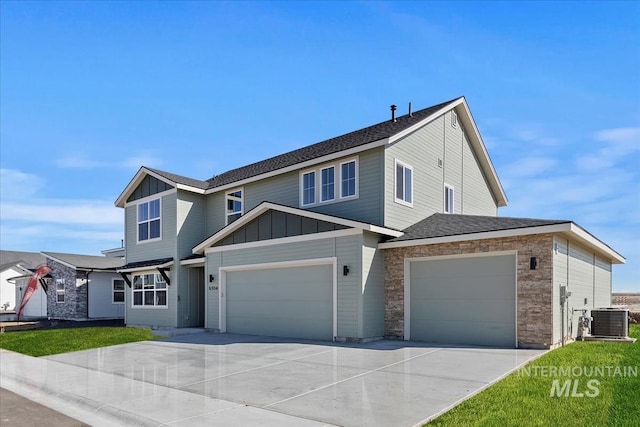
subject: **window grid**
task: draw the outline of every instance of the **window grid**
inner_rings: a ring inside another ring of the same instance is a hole
[[[142,275],[133,275],[132,298],[132,307],[167,307],[167,285],[163,277],[159,274],[146,274]]]
[[[227,225],[235,221],[240,218],[243,214],[243,189],[237,189],[227,193],[225,198],[226,204],[226,223]]]
[[[137,208],[138,230],[138,241],[141,242],[160,239],[161,235],[161,227],[160,198],[140,203],[139,203]]]

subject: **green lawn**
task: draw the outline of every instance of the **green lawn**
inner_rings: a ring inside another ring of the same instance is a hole
[[[577,342],[550,352],[436,419],[430,422],[428,426],[626,426],[640,425],[640,325],[630,325],[630,336],[639,339],[636,343]],[[551,398],[551,389],[555,379],[561,388],[567,379],[571,381],[571,391],[559,393],[558,387]],[[552,368],[569,368],[569,375],[549,372]],[[627,376],[617,375],[614,367],[627,368]],[[576,397],[571,396],[577,379]],[[587,393],[597,396],[588,397]],[[592,368],[599,368],[600,373]],[[581,392],[584,396],[578,397]]]
[[[0,347],[9,350],[32,356],[43,356],[102,347],[106,346],[153,339],[150,329],[143,329],[127,327],[88,327],[84,328],[54,329],[50,330],[36,330],[7,332],[0,334]]]

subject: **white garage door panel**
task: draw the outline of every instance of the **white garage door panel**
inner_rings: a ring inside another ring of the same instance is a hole
[[[333,339],[333,266],[329,265],[227,272],[227,331],[233,333],[329,340]]]
[[[501,255],[416,261],[410,262],[410,339],[441,343],[504,346],[513,347],[515,343],[515,255]]]

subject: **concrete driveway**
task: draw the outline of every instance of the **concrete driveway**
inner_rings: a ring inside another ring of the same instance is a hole
[[[417,343],[385,340],[364,344],[345,344],[226,334],[199,333],[157,341],[149,341],[39,358],[33,358],[0,350],[1,386],[92,425],[122,424],[187,426],[208,425],[242,426],[251,425],[341,425],[346,426],[365,425],[410,426],[424,422],[499,379],[545,351],[464,347],[440,347]]]

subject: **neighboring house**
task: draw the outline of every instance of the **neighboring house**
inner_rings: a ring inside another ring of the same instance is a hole
[[[124,265],[124,259],[115,257],[81,255],[47,252],[41,252],[46,258],[47,266],[51,268],[52,281],[47,292],[48,318],[71,320],[109,318],[124,318],[124,305],[125,283],[123,279],[115,270]]]
[[[37,267],[42,264],[46,263],[45,257],[38,253],[0,250],[0,312],[4,312],[7,314],[15,314],[18,309],[30,278]],[[40,285],[38,291],[32,296],[23,313],[23,318],[41,318],[46,317],[47,313],[46,292]],[[47,277],[43,283],[47,283]]]
[[[508,202],[464,97],[459,98],[396,118],[393,110],[391,120],[217,175],[205,182],[142,166],[115,203],[125,210],[125,265],[118,270],[127,283],[125,295],[125,322],[129,325],[181,327],[200,326],[213,331],[328,340],[369,340],[384,336],[444,343],[550,348],[576,332],[577,310],[610,305],[612,264],[625,262],[621,255],[572,222],[497,217],[498,209]]]

